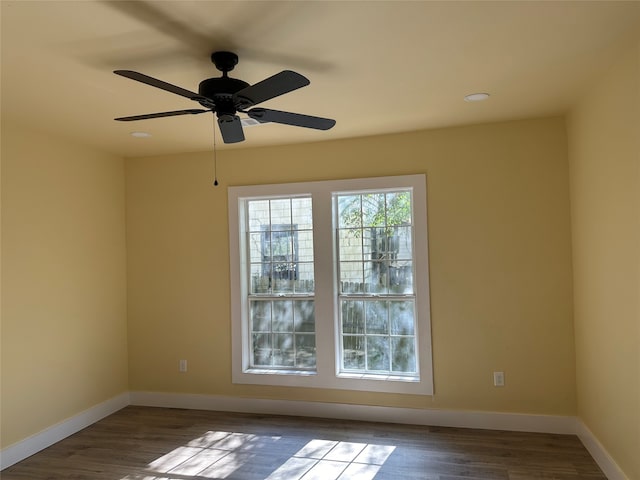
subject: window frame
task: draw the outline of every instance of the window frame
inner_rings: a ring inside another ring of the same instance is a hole
[[[228,190],[230,283],[232,350],[232,382],[236,384],[252,384],[278,386],[321,388],[378,392],[433,395],[433,383],[427,221],[427,201],[426,174],[396,176],[247,186],[230,186]],[[412,213],[414,224],[414,281],[419,379],[405,376],[340,372],[338,271],[335,218],[333,196],[339,193],[401,189],[412,189]],[[247,270],[246,239],[246,217],[243,210],[244,202],[251,199],[303,196],[312,195],[315,290],[316,348],[316,371],[250,369],[248,342],[248,283],[245,278]]]

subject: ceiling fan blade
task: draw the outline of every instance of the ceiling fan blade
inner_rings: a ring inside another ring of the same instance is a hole
[[[310,82],[307,78],[293,71],[285,70],[262,81],[238,91],[234,96],[236,103],[240,107],[239,109],[258,104],[270,99],[308,85]]]
[[[114,73],[121,76],[167,91],[196,101],[204,97],[196,93],[168,83],[143,74],[129,70],[116,70]]]
[[[245,139],[240,119],[237,115],[224,115],[218,118],[218,124],[225,144],[226,143],[236,143],[244,141]]]
[[[331,119],[282,111],[260,108],[255,108],[246,112],[250,117],[262,122],[271,122],[316,129],[323,130],[327,130],[331,128],[335,125],[336,121]]]
[[[114,120],[119,121],[132,121],[148,119],[190,114],[196,114],[208,112],[211,110],[195,109],[187,109],[189,110],[184,110],[164,112],[155,113],[124,117],[115,118]]]

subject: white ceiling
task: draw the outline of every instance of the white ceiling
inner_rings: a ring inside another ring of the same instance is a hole
[[[229,49],[240,55],[240,62],[231,75],[253,84],[284,69],[292,69],[311,79],[311,85],[259,105],[263,107],[334,118],[338,124],[329,132],[272,124],[245,128],[246,141],[234,146],[223,145],[218,135],[218,148],[237,148],[323,140],[562,114],[624,48],[640,38],[640,1],[441,2],[395,1],[158,1],[128,2],[88,1],[1,1],[2,121],[27,122],[35,128],[51,132],[128,157],[212,149],[212,115],[184,116],[123,123],[113,121],[114,117],[200,107],[192,101],[112,74],[115,69],[132,69],[196,92],[200,80],[221,75],[209,61],[210,52]],[[463,102],[464,94],[489,91],[491,99],[480,103]],[[138,139],[128,135],[132,130],[151,132],[152,138]]]

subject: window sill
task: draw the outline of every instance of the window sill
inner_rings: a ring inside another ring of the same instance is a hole
[[[305,376],[313,376],[318,375],[316,371],[285,370],[282,369],[248,369],[244,371],[245,374],[266,375],[282,375]]]
[[[337,378],[352,380],[363,380],[386,381],[397,382],[420,383],[420,377],[407,376],[395,375],[373,374],[344,373],[343,373],[337,374]]]
[[[328,369],[323,372],[319,371],[302,371],[271,369],[249,369],[233,371],[232,380],[234,384],[256,385],[288,387],[333,389],[387,393],[423,395],[433,395],[433,387],[430,378],[409,377],[393,375],[350,374],[346,373],[336,375],[335,370]]]

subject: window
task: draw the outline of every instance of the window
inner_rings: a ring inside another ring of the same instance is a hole
[[[340,371],[346,373],[379,373],[410,376],[417,376],[417,359],[415,317],[415,295],[413,289],[413,239],[411,199],[411,190],[403,189],[398,191],[334,194],[334,223],[337,227],[337,261],[339,284],[338,292],[340,321]]]
[[[316,366],[315,347],[313,241],[311,202],[311,197],[295,197],[248,200],[243,204],[247,218],[248,252],[250,277],[247,298],[249,310],[250,339],[250,355],[249,367],[253,369],[312,369]]]
[[[233,361],[233,382],[240,383],[432,394],[432,381],[426,218],[426,188],[424,175],[406,176],[229,188],[229,203]]]

